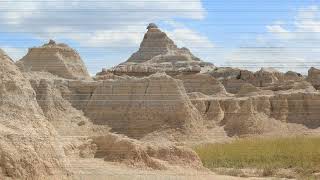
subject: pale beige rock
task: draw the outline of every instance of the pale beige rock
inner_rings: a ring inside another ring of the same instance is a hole
[[[186,88],[187,93],[198,92],[208,95],[223,95],[227,93],[223,85],[213,77],[208,74],[196,74],[192,75],[182,75],[174,76],[174,78],[182,80],[184,84],[185,90]]]
[[[216,97],[193,99],[192,101],[204,117],[205,120],[214,121],[225,126],[225,129],[230,136],[237,135],[259,134],[278,133],[290,133],[297,134],[303,132],[290,132],[290,127],[299,127],[298,123],[306,127],[300,126],[300,128],[306,130],[307,128],[315,129],[320,127],[319,109],[320,105],[319,102],[320,94],[315,91],[311,92],[304,89],[300,89],[298,90],[292,90],[282,91],[266,94],[258,94],[248,97]]]
[[[143,39],[143,40],[140,45],[139,51],[135,53],[129,58],[127,62],[132,62],[139,63],[148,61],[159,55],[167,55],[165,54],[172,55],[185,55],[195,61],[199,61],[200,59],[192,55],[188,49],[184,48],[179,49],[169,37],[163,32],[154,24],[150,24],[147,28],[148,30]],[[174,57],[178,57],[180,56],[176,56]],[[183,58],[184,56],[180,57]]]
[[[28,80],[23,77],[19,70],[8,56],[2,51],[0,51],[0,99],[1,97],[0,106],[0,158],[0,177],[4,178],[21,179],[36,179],[53,178],[62,179],[66,177],[68,173],[66,169],[66,164],[63,151],[58,141],[58,136],[52,125],[45,118],[41,109],[37,103],[35,93]]]
[[[237,94],[239,96],[246,96],[259,95],[257,94],[261,93],[261,89],[260,89],[257,87],[253,85],[248,83],[244,83],[241,87]]]
[[[267,90],[273,90],[275,91],[288,89],[295,88],[297,84],[293,84],[296,82],[300,82],[304,81],[304,77],[301,74],[290,71],[286,73],[281,73],[274,69],[270,68],[262,68],[258,71],[254,73],[250,71],[246,70],[242,70],[234,68],[217,68],[209,73],[214,77],[222,82],[226,89],[230,93],[237,94],[240,90],[243,85],[249,83],[257,87],[260,87]]]
[[[83,97],[70,91],[69,86],[70,82],[65,80],[45,79],[30,79],[31,83],[36,93],[37,100],[39,105],[42,109],[45,115],[49,121],[61,135],[66,136],[74,136],[85,135],[85,136],[97,134],[102,134],[108,132],[109,127],[103,126],[99,126],[95,125],[86,117],[85,117],[83,112],[73,107],[69,101],[74,100],[74,104],[78,105],[78,101],[82,102]],[[68,96],[73,96],[69,99],[64,99]],[[76,101],[74,96],[79,97]]]
[[[213,64],[204,62],[199,59],[192,54],[189,49],[185,48],[178,48],[172,40],[154,24],[150,24],[138,51],[131,56],[126,62],[119,65],[111,69],[112,72],[117,75],[121,75],[125,74],[131,76],[148,76],[155,73],[160,72],[165,72],[170,75],[176,75],[182,73],[197,73],[201,72],[202,68],[206,69],[207,71],[214,68]]]
[[[197,126],[201,126],[202,120],[201,116],[198,114],[197,109],[193,106],[188,97],[181,81],[174,79],[169,76],[162,74],[156,74],[146,78],[131,78],[119,80],[112,80],[104,81],[94,92],[85,110],[85,114],[97,124],[106,124],[110,126],[112,130],[119,133],[123,133],[132,137],[142,137],[148,133],[164,128],[175,128],[184,130],[191,129],[196,130]]]
[[[48,44],[44,44],[44,45],[40,47],[30,48],[26,56],[25,56],[20,60],[16,63],[20,69],[27,72],[32,71],[42,71],[49,72],[53,74],[64,78],[71,79],[90,79],[88,72],[79,54],[75,50],[64,44],[57,44],[51,40]]]
[[[105,136],[93,137],[93,142],[97,143],[98,149],[96,155],[96,157],[102,158],[106,161],[122,162],[130,166],[139,167],[144,167],[161,170],[168,169],[168,166],[173,165],[178,165],[182,167],[191,167],[197,169],[203,168],[202,164],[200,159],[195,152],[190,149],[183,147],[174,146],[158,145],[153,145],[149,143],[145,143],[117,135],[110,134]]]
[[[313,67],[309,69],[308,74],[307,80],[318,90],[320,89],[320,70]]]

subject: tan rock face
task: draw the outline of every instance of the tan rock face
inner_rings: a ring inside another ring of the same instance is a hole
[[[238,93],[236,94],[239,96],[246,96],[254,94],[255,95],[259,93],[260,91],[261,93],[261,90],[255,86],[252,86],[254,85],[248,83],[244,83],[241,87]]]
[[[73,81],[49,79],[43,79],[31,79],[31,83],[36,92],[37,101],[39,105],[43,111],[49,122],[53,125],[60,135],[66,136],[70,136],[81,135],[86,136],[95,134],[95,132],[108,132],[108,128],[104,126],[98,126],[94,125],[87,117],[85,117],[83,112],[79,110],[72,106],[71,102],[78,106],[80,110],[84,98],[91,95],[84,95],[78,94],[72,90],[72,84],[78,81]],[[78,92],[82,90],[79,87]],[[88,98],[84,104],[88,102]],[[71,86],[68,85],[71,84]]]
[[[142,137],[148,133],[164,128],[169,128],[188,129],[193,126],[196,127],[202,123],[202,118],[197,112],[196,108],[193,106],[188,97],[181,81],[172,78],[166,75],[160,74],[156,74],[146,78],[131,78],[113,81],[114,80],[105,81],[99,86],[95,90],[85,110],[85,114],[97,124],[106,124],[110,126],[113,131],[131,136],[132,137]]]
[[[195,74],[193,75],[179,75],[174,77],[174,78],[182,80],[185,88],[188,93],[197,92],[199,92],[208,95],[222,95],[227,93],[223,85],[213,77],[208,74]]]
[[[308,74],[308,78],[307,78],[310,83],[318,90],[320,89],[320,70],[313,67],[309,69]]]
[[[273,90],[282,89],[289,89],[294,87],[296,85],[290,85],[290,83],[299,82],[304,81],[304,77],[300,74],[290,71],[286,73],[282,73],[272,69],[263,68],[256,72],[252,72],[247,70],[243,70],[232,68],[217,68],[210,72],[211,75],[222,82],[228,92],[234,94],[238,93],[241,88],[243,84],[249,83],[257,87],[261,87],[261,88]]]
[[[23,77],[18,68],[13,63],[11,59],[0,50],[0,99],[1,97],[0,106],[0,158],[0,177],[4,178],[9,177],[15,179],[19,178],[24,179],[48,178],[49,177],[62,178],[67,175],[64,159],[64,153],[57,140],[57,133],[44,116],[42,111],[37,103],[35,94],[28,80]]]
[[[215,68],[212,64],[203,62],[198,58],[193,55],[187,48],[178,48],[172,40],[154,24],[150,24],[138,51],[131,56],[126,62],[114,67],[111,71],[117,75],[122,75],[124,74],[132,76],[148,76],[157,72],[167,72],[165,73],[175,75],[181,73],[199,73],[203,67],[208,67]]]
[[[29,53],[16,63],[22,71],[42,71],[49,72],[53,74],[64,78],[71,79],[90,79],[88,72],[80,56],[76,51],[64,44],[57,44],[53,41],[50,41],[49,43],[39,47],[29,49]]]
[[[195,61],[199,61],[199,59],[195,57],[185,48],[179,49],[169,37],[163,32],[154,24],[150,24],[147,29],[148,29],[147,33],[146,33],[140,46],[139,51],[135,53],[129,58],[127,62],[133,62],[138,63],[145,62],[159,55],[164,55],[168,54],[175,55],[183,55],[183,54],[187,55],[192,58],[191,59]]]
[[[317,92],[311,92],[304,90],[293,90],[291,91],[284,91],[266,95],[258,95],[247,97],[226,97],[222,98],[220,97],[204,99],[193,99],[192,101],[207,121],[213,121],[225,126],[226,132],[231,136],[236,135],[259,134],[263,134],[273,132],[281,133],[287,131],[287,123],[301,124],[309,128],[316,128],[320,127],[320,118],[319,114],[320,100],[319,102],[320,94]]]
[[[98,148],[96,155],[96,157],[104,158],[106,162],[107,161],[121,162],[126,164],[130,166],[141,167],[146,167],[154,169],[161,170],[167,169],[171,165],[178,165],[183,167],[202,168],[202,164],[200,159],[195,152],[190,149],[182,147],[161,145],[163,146],[148,144],[150,143],[143,143],[143,142],[112,134],[108,134],[108,135],[96,137],[93,137],[93,142],[97,144]]]

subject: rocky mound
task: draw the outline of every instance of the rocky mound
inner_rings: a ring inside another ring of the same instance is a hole
[[[104,126],[97,126],[92,123],[84,114],[81,110],[76,109],[70,102],[75,101],[73,103],[81,107],[82,99],[85,99],[81,95],[74,92],[72,88],[69,88],[69,84],[73,83],[66,80],[50,78],[42,78],[38,75],[37,77],[30,79],[32,86],[36,93],[37,102],[41,108],[49,122],[53,125],[60,135],[67,136],[77,136],[82,135],[87,136],[97,134],[101,134],[107,132],[109,128]],[[80,92],[81,88],[78,89]],[[80,98],[76,98],[76,96]]]
[[[132,137],[140,138],[147,134],[160,129],[169,128],[175,128],[183,130],[192,129],[194,130],[201,125],[202,119],[195,108],[190,101],[188,97],[181,81],[174,79],[169,76],[162,74],[156,74],[146,78],[130,78],[118,80],[109,80],[105,81],[98,86],[93,93],[84,111],[86,115],[98,124],[106,124],[110,126],[114,132],[125,134]]]
[[[238,93],[236,94],[239,96],[257,95],[260,91],[261,93],[261,90],[255,86],[251,85],[253,84],[246,83],[242,85]]]
[[[308,74],[307,80],[318,90],[320,90],[320,70],[313,67],[309,69]]]
[[[103,136],[93,137],[93,142],[99,147],[96,152],[95,157],[104,158],[105,161],[120,162],[124,163],[130,166],[139,167],[145,167],[153,169],[162,170],[167,169],[171,165],[178,165],[183,167],[202,168],[202,164],[199,158],[195,152],[188,148],[175,146],[158,145],[154,145],[149,143],[144,143],[140,141],[131,139],[117,135],[111,134]]]
[[[193,99],[192,101],[200,112],[204,116],[206,120],[217,122],[219,124],[224,126],[226,131],[230,136],[237,135],[259,134],[276,133],[284,133],[289,132],[291,126],[297,126],[293,124],[300,124],[312,129],[319,128],[320,124],[319,112],[320,103],[319,99],[320,95],[317,91],[312,92],[305,90],[290,90],[288,91],[282,91],[271,93],[266,95],[262,94],[258,94],[248,97],[213,97],[205,99]],[[295,131],[294,133],[299,133]]]
[[[148,30],[146,34],[145,34],[142,42],[141,42],[139,50],[130,57],[127,61],[128,62],[140,63],[148,61],[160,55],[171,55],[176,58],[181,58],[179,59],[172,59],[170,60],[176,60],[176,61],[180,60],[184,61],[188,59],[188,60],[193,61],[200,61],[200,59],[191,54],[191,53],[188,49],[184,48],[179,49],[171,39],[154,24],[152,22],[147,28]],[[163,59],[164,61],[161,62],[167,62],[171,59],[165,60]],[[160,60],[160,58],[157,59]]]
[[[232,68],[217,68],[210,72],[211,75],[222,82],[226,89],[230,93],[237,94],[242,86],[247,83],[249,83],[257,87],[261,87],[267,89],[277,89],[277,86],[281,86],[289,82],[297,82],[304,81],[304,77],[301,74],[290,71],[286,73],[282,73],[274,69],[266,68],[261,68],[261,70],[254,72]],[[289,86],[286,87],[289,88]]]
[[[40,47],[30,48],[26,56],[17,62],[17,66],[22,70],[27,72],[32,71],[40,71],[49,72],[53,74],[64,78],[71,79],[90,79],[88,72],[79,54],[75,50],[64,44],[56,44],[54,41],[50,40],[50,42]]]
[[[207,74],[192,74],[190,75],[179,75],[174,77],[174,78],[182,80],[185,88],[188,94],[189,93],[198,92],[202,93],[206,95],[223,95],[227,93],[223,85],[217,80],[213,77]]]
[[[50,177],[60,179],[67,175],[64,158],[64,153],[57,140],[57,134],[53,127],[45,118],[41,109],[37,103],[35,93],[28,80],[23,77],[19,70],[3,51],[0,51],[0,74],[1,78],[0,83],[0,95],[1,99],[0,104],[0,132],[1,136],[0,141],[0,175],[2,178],[25,179],[42,179]]]
[[[125,74],[133,76],[148,76],[157,72],[166,72],[167,74],[192,73],[199,73],[202,67],[214,67],[212,64],[201,61],[200,59],[196,57],[186,48],[178,48],[172,40],[154,24],[150,24],[147,28],[148,29],[147,33],[146,33],[138,51],[131,56],[126,62],[119,65],[111,70],[117,75],[121,75]]]

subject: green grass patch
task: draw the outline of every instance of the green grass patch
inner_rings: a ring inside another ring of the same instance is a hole
[[[260,138],[242,139],[226,144],[213,144],[201,145],[194,148],[201,159],[205,167],[212,169],[221,167],[230,168],[252,168],[272,170],[280,168],[287,169],[293,169],[300,174],[311,174],[320,170],[320,137],[291,137],[289,138]]]

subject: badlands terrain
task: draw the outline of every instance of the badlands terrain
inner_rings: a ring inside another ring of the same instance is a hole
[[[52,40],[43,46],[30,48],[27,54],[20,60],[14,61],[4,52],[0,50],[0,74],[1,78],[0,89],[0,176],[4,179],[243,179],[224,175],[218,175],[205,167],[193,147],[201,144],[228,143],[240,138],[264,137],[320,136],[320,70],[311,67],[307,76],[291,71],[285,73],[269,68],[263,68],[256,72],[234,68],[217,67],[196,57],[186,48],[178,48],[173,41],[154,24],[150,24],[138,51],[125,62],[110,69],[103,69],[93,77],[90,76],[79,54],[66,44],[59,44]],[[261,179],[269,177],[252,178]]]

